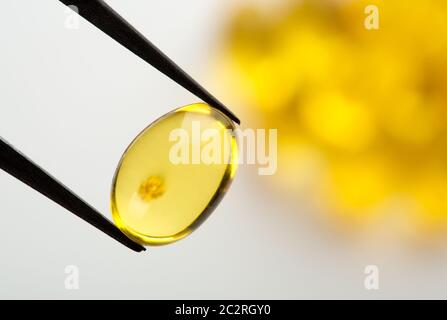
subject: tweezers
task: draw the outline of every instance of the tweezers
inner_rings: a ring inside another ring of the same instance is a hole
[[[239,119],[226,107],[208,92],[143,36],[102,0],[59,0],[64,4],[68,6],[112,38],[186,89],[226,115],[235,122],[239,124]],[[66,209],[127,247],[137,252],[145,251],[144,247],[128,238],[109,220],[65,186],[16,149],[0,136],[0,168]]]

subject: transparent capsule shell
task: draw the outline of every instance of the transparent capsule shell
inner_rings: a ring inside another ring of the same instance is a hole
[[[130,238],[144,245],[163,245],[182,239],[196,229],[212,212],[226,193],[234,177],[237,168],[238,154],[234,123],[224,114],[204,103],[196,103],[175,110],[154,121],[138,135],[125,151],[117,167],[113,181],[111,199],[112,216],[117,226]]]

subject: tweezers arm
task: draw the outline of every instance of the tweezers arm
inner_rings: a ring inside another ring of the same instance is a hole
[[[0,168],[11,175],[60,205],[121,243],[133,250],[138,252],[145,250],[142,246],[132,241],[128,238],[113,224],[92,207],[85,202],[63,185],[14,148],[0,137]]]
[[[102,0],[60,0],[61,2],[75,10],[83,17],[98,28],[132,52],[144,60],[189,91],[225,114],[236,123],[240,124],[239,119],[226,107],[200,85],[148,40]]]

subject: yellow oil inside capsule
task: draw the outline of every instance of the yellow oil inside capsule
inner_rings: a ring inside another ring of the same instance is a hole
[[[234,133],[234,123],[220,112],[204,103],[198,103],[177,109],[158,119],[139,134],[124,153],[116,171],[113,184],[111,202],[113,218],[118,227],[128,236],[141,244],[152,245],[159,245],[171,243],[188,235],[206,219],[219,202],[227,190],[234,176],[237,165],[237,145]]]

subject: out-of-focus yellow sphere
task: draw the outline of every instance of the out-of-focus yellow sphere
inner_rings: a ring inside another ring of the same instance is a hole
[[[307,184],[320,202],[341,221],[367,223],[372,216],[381,216],[390,210],[382,210],[390,203],[399,203],[407,214],[405,218],[417,235],[447,228],[447,2],[443,0],[411,1],[392,0],[324,1],[305,0],[296,2],[284,1],[283,7],[276,10],[262,10],[254,6],[241,8],[230,21],[226,32],[222,57],[225,78],[231,79],[230,88],[248,106],[258,122],[251,125],[278,128],[280,166],[278,170],[278,187],[287,190],[301,190],[295,186]],[[378,30],[365,28],[365,21],[370,13],[366,8],[372,5],[378,10]]]

